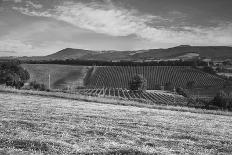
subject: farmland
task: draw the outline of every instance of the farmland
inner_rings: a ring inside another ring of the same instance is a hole
[[[117,66],[109,67],[105,66],[103,67],[95,67],[92,74],[89,79],[89,82],[87,82],[87,87],[95,87],[100,88],[104,87],[111,88],[128,88],[128,82],[134,75],[139,74],[143,75],[147,80],[147,86],[149,90],[154,90],[157,85],[164,86],[169,83],[176,87],[181,87],[185,88],[188,82],[193,81],[196,87],[202,88],[207,87],[223,87],[224,80],[218,77],[201,71],[190,67],[168,66],[138,66],[140,67],[132,66]]]
[[[48,88],[49,75],[50,73],[51,84],[51,88],[55,89],[59,88],[63,88],[67,86],[68,84],[75,85],[83,86],[83,79],[87,70],[87,67],[83,66],[75,66],[65,65],[45,64],[23,64],[22,67],[23,67],[29,72],[30,76],[30,81],[34,81],[35,79],[38,83],[42,83],[45,84]]]
[[[182,112],[166,110],[160,110],[134,107],[95,103],[53,98],[48,98],[37,96],[14,95],[5,93],[0,93],[0,154],[60,154],[83,153],[127,153],[132,152],[142,154],[213,154],[231,154],[232,142],[232,120],[230,116],[224,116],[208,114],[196,114],[188,112]]]
[[[171,93],[169,92],[161,91],[143,92],[137,92],[129,91],[125,89],[103,88],[104,89],[81,89],[78,91],[80,94],[94,96],[100,96],[105,97],[103,96],[118,98],[126,100],[136,101],[143,102],[149,104],[155,104],[174,105],[187,105],[188,100],[184,97],[180,95]]]

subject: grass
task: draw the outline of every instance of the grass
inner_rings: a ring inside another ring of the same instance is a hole
[[[83,153],[108,154],[197,154],[232,154],[232,120],[231,116],[214,115],[156,109],[142,108],[131,106],[126,106],[88,102],[73,100],[30,95],[7,93],[0,93],[0,154],[79,154]]]
[[[92,102],[96,102],[106,104],[118,105],[127,106],[133,106],[137,107],[154,109],[167,110],[196,113],[205,114],[223,115],[226,116],[232,116],[232,112],[228,111],[216,110],[209,110],[191,107],[189,107],[179,106],[176,102],[176,106],[172,105],[158,105],[151,102],[147,102],[147,103],[142,102],[142,103],[136,100],[134,101],[117,98],[106,96],[107,97],[95,96],[88,96],[77,93],[66,93],[59,91],[54,91],[48,92],[44,91],[24,90],[20,90],[8,87],[0,86],[0,93],[7,93],[28,95],[32,95],[45,97],[54,98],[59,98],[75,100],[81,101]]]
[[[26,69],[30,74],[30,81],[34,81],[35,79],[38,83],[42,83],[45,84],[48,88],[49,75],[50,73],[51,79],[51,88],[57,89],[58,88],[64,88],[65,86],[66,85],[72,83],[81,86],[83,85],[83,80],[85,75],[87,71],[87,67],[85,66],[77,66],[65,65],[45,64],[22,64],[22,67]]]

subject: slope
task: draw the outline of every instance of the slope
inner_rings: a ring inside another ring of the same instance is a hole
[[[187,112],[141,108],[130,106],[124,106],[76,101],[55,98],[51,98],[36,96],[0,93],[0,127],[1,131],[0,138],[0,154],[95,154],[154,154],[222,154],[229,155],[232,151],[232,130],[231,125],[232,121],[231,116],[224,116],[208,114],[198,114]]]
[[[69,86],[70,85],[83,86],[83,79],[87,71],[87,67],[85,66],[74,66],[64,65],[44,64],[22,64],[22,68],[23,67],[29,72],[30,76],[30,81],[37,81],[38,83],[42,83],[46,85],[48,88],[49,82],[49,75],[50,73],[51,84],[51,88],[55,89],[58,88],[64,88]]]

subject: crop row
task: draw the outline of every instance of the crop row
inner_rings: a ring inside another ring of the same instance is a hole
[[[98,88],[94,89],[80,89],[79,92],[80,93],[84,95],[110,97],[120,98],[121,99],[132,100],[140,101],[148,103],[163,104],[173,105],[178,104],[178,105],[187,103],[187,99],[184,97],[180,95],[165,92],[159,91],[161,92],[137,92],[131,91],[124,89],[118,88],[120,89],[112,88]]]
[[[104,66],[100,67],[95,67],[94,72],[89,79],[87,87],[96,88],[100,88],[104,87],[111,88],[128,88],[128,84],[130,80],[134,75],[139,74],[143,76],[147,81],[147,89],[152,90],[156,89],[157,86],[164,86],[168,83],[176,87],[181,87],[186,88],[187,82],[194,82],[194,86],[199,88],[206,87],[222,87],[224,83],[224,80],[215,76],[190,67],[182,66]]]

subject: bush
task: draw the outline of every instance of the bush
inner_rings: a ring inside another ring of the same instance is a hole
[[[183,88],[179,87],[176,89],[177,94],[181,95],[188,98],[189,96],[185,90]]]
[[[133,76],[131,80],[129,82],[129,89],[132,91],[145,91],[147,88],[147,81],[142,75],[136,74],[138,75]]]
[[[220,108],[225,109],[231,109],[232,107],[232,97],[231,93],[229,94],[228,94],[223,91],[221,91],[218,93],[217,94],[212,101],[211,100],[212,105],[217,106]]]
[[[9,61],[9,62],[0,63],[0,84],[5,84],[5,85],[14,87],[18,89],[20,89],[24,84],[30,77],[29,73],[24,69],[21,67],[17,61],[16,62],[12,61],[13,62]]]
[[[162,90],[162,89],[161,85],[155,85],[154,88],[156,90]]]
[[[30,90],[31,89],[42,91],[47,91],[48,90],[44,84],[37,83],[36,81],[33,81],[29,83]]]
[[[164,89],[167,90],[172,91],[174,88],[173,84],[170,82],[166,82],[168,83],[165,83]]]
[[[212,74],[216,74],[216,73],[213,68],[206,66],[202,69],[202,70],[207,73]]]
[[[186,88],[189,89],[193,89],[194,88],[195,82],[193,81],[188,81],[186,84]]]

